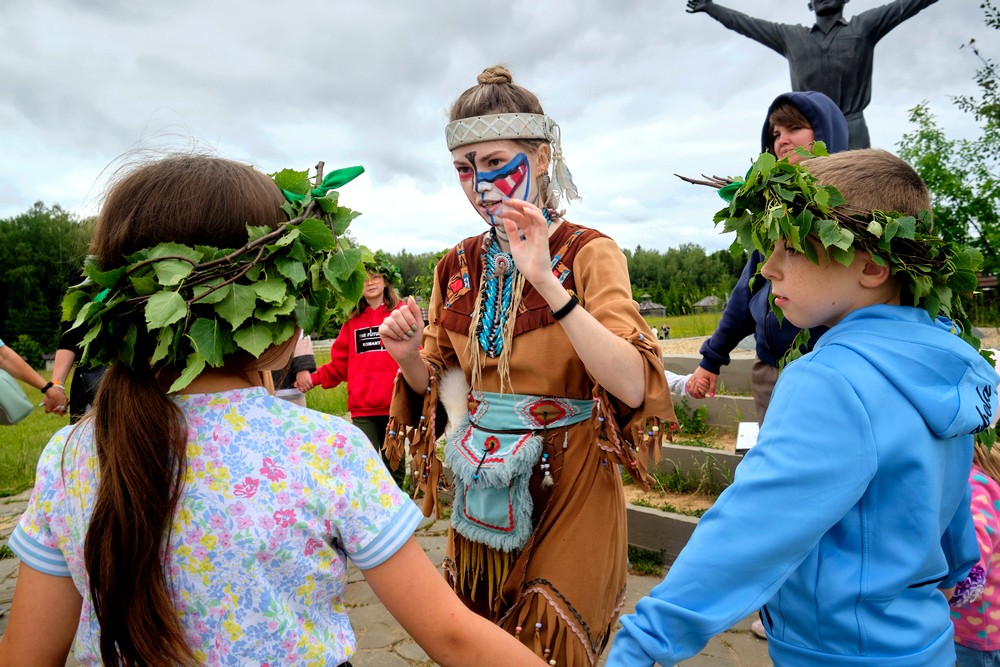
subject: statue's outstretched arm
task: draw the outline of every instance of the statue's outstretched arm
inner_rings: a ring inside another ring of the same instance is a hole
[[[727,28],[756,41],[774,50],[783,56],[787,56],[785,38],[785,31],[797,27],[785,24],[768,21],[722,6],[710,0],[688,0],[686,12],[691,13],[704,12],[718,21]]]
[[[911,18],[924,9],[937,2],[937,0],[895,0],[895,1],[860,13],[852,20],[861,23],[862,30],[873,43],[878,41],[898,25]]]

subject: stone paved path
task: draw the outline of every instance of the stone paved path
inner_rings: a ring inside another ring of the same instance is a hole
[[[348,613],[357,636],[358,652],[351,661],[356,667],[429,667],[435,665],[426,654],[403,630],[379,603],[359,571],[351,568],[347,593]],[[748,617],[728,631],[714,638],[700,654],[682,663],[686,667],[770,667],[772,663],[768,657],[765,642],[754,637],[749,630],[753,617]],[[428,520],[421,524],[416,533],[419,541],[433,562],[439,566],[444,557],[447,522]],[[0,560],[0,635],[5,630],[19,563],[15,557]],[[0,498],[0,544],[4,544],[26,505],[30,491],[10,498]],[[631,613],[637,600],[659,582],[659,578],[629,575],[629,594],[623,613]],[[66,667],[78,667],[79,663],[71,657]],[[598,665],[605,665],[603,658]]]

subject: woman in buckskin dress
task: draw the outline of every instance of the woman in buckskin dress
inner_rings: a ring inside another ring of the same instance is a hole
[[[434,509],[442,465],[436,455],[436,440],[446,421],[437,409],[457,377],[460,402],[470,411],[455,421],[445,448],[445,461],[454,473],[455,494],[444,574],[466,604],[513,634],[553,666],[596,665],[625,598],[627,557],[625,506],[619,465],[643,484],[649,457],[654,454],[674,417],[656,341],[633,301],[625,258],[613,240],[595,230],[569,223],[558,208],[560,198],[578,198],[561,153],[559,130],[532,93],[514,83],[505,66],[489,68],[454,103],[445,136],[463,192],[488,225],[486,231],[456,244],[437,265],[426,330],[418,307],[412,299],[383,322],[379,334],[399,366],[386,447],[394,461],[408,444],[426,515]]]

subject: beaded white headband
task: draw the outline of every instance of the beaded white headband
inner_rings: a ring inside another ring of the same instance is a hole
[[[449,151],[464,145],[485,141],[505,139],[509,140],[542,139],[549,142],[552,147],[552,180],[557,196],[571,200],[580,198],[570,172],[565,164],[561,148],[560,127],[548,116],[540,114],[508,113],[465,118],[450,122],[446,127],[446,140]]]

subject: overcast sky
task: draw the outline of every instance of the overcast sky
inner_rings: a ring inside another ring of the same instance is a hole
[[[0,218],[17,215],[39,200],[87,215],[96,211],[108,169],[130,151],[194,146],[271,171],[287,167],[306,169],[322,159],[331,168],[362,163],[367,172],[342,190],[342,202],[364,213],[350,227],[355,237],[373,249],[437,251],[481,230],[484,224],[461,193],[444,141],[446,110],[484,67],[504,62],[517,82],[533,90],[562,129],[564,154],[584,200],[570,206],[567,219],[602,230],[624,247],[666,248],[694,242],[711,251],[729,246],[731,239],[717,233],[711,218],[722,202],[709,189],[680,182],[673,173],[741,175],[757,152],[763,115],[772,98],[790,88],[786,60],[765,47],[726,29],[705,14],[686,14],[684,0],[512,0],[502,3],[397,0],[296,3],[266,1],[0,0]],[[952,105],[951,96],[975,92],[973,77],[979,61],[962,45],[973,37],[995,58],[996,33],[985,28],[978,0],[942,0],[891,32],[876,48],[873,100],[866,112],[873,145],[893,150],[909,126],[906,110],[925,99],[951,136],[971,136],[976,126]],[[806,0],[724,0],[721,4],[774,21],[812,24]],[[883,4],[883,0],[853,0],[846,6],[846,16]]]

